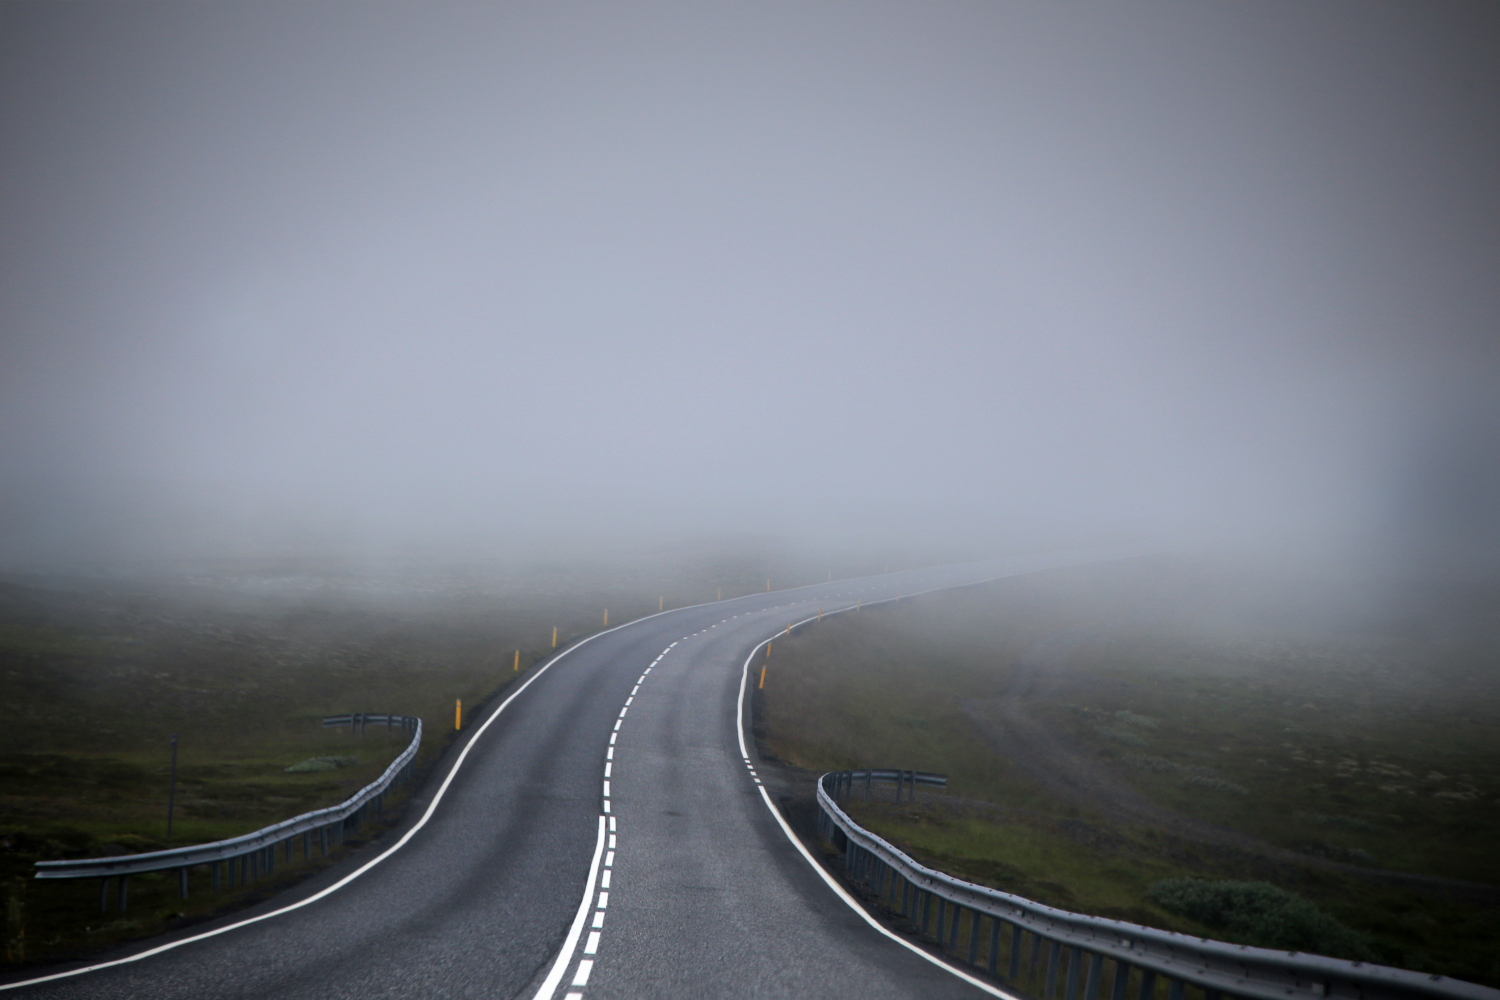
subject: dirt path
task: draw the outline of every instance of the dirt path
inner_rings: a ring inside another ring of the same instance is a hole
[[[1186,840],[1235,848],[1286,863],[1356,875],[1369,880],[1479,901],[1500,901],[1500,887],[1450,878],[1367,868],[1279,848],[1252,835],[1199,820],[1157,804],[1134,790],[1109,766],[1053,728],[1029,715],[1024,703],[1076,686],[1084,680],[1070,670],[1073,654],[1124,625],[1110,624],[1063,629],[1040,638],[1016,661],[1014,681],[1000,699],[963,701],[961,707],[994,752],[1015,764],[1026,777],[1048,793],[1075,806],[1104,814],[1110,821],[1162,829]]]

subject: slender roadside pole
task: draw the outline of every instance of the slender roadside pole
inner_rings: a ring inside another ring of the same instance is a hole
[[[169,797],[166,838],[169,842],[172,836],[177,763],[178,734],[173,734],[170,741],[171,751],[171,763],[169,787]]]

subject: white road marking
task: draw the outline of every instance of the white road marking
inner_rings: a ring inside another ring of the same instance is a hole
[[[596,910],[593,915],[593,918],[591,926],[597,929],[602,928],[605,914],[603,910]]]
[[[582,959],[580,963],[571,985],[576,986],[586,986],[594,964],[592,960],[586,959]]]
[[[627,698],[624,705],[628,707],[633,701],[633,694]]]
[[[610,798],[610,782],[606,779],[603,783],[603,794],[605,798]]]
[[[614,745],[616,741],[617,733],[611,733],[610,739],[609,741],[610,745]],[[618,726],[615,728],[618,729]]]
[[[600,884],[602,888],[609,888],[611,881],[611,870],[607,869],[603,871]]]
[[[605,766],[605,777],[607,778],[611,777],[612,763],[607,762]]]
[[[599,942],[601,935],[600,931],[590,931],[583,949],[583,955],[596,955]]]
[[[597,906],[600,909],[607,909],[609,898],[609,891],[600,891]]]
[[[613,728],[617,732],[620,728],[621,724],[623,720],[618,718]]]
[[[551,1000],[563,976],[584,929],[594,894],[594,885],[599,873],[600,857],[605,841],[605,817],[601,816],[599,820],[598,833],[583,897],[558,956],[541,987],[535,995],[533,1000]],[[575,978],[574,985],[586,985],[587,975],[583,973],[583,982]]]
[[[615,852],[610,850],[606,855],[606,858],[604,863],[606,867],[612,867],[614,862]]]
[[[335,892],[369,871],[406,845],[430,820],[471,751],[486,731],[523,692],[561,660],[598,638],[642,621],[673,612],[663,611],[598,632],[561,651],[531,675],[497,707],[467,741],[420,818],[392,845],[334,883],[311,895],[286,906],[198,934],[182,938],[116,959],[34,978],[0,985],[0,991],[76,976],[103,969],[131,963],[199,941],[214,937],[303,908]]]
[[[1009,1000],[1022,1000],[1015,995],[1005,992],[971,975],[967,972],[931,954],[887,929],[847,892],[844,887],[815,860],[784,818],[761,783],[757,781],[759,793],[765,805],[788,839],[813,870],[835,894],[877,932],[926,960],[991,995]],[[760,649],[775,638],[775,634],[755,646],[744,661],[737,702],[736,728],[739,748],[744,758],[749,760],[744,728],[744,704],[751,664]]]
[[[614,748],[612,745],[607,748],[607,759],[612,761]]]

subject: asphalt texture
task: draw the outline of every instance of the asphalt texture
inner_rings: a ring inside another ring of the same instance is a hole
[[[495,718],[470,722],[471,748],[426,825],[374,867],[321,899],[245,926],[233,925],[302,900],[336,882],[396,842],[399,828],[341,864],[255,908],[176,935],[177,940],[228,926],[222,933],[134,961],[6,991],[12,996],[62,998],[481,998],[862,997],[977,997],[983,992],[875,930],[831,889],[779,825],[756,780],[753,742],[748,767],[740,752],[737,702],[744,663],[757,644],[788,625],[819,612],[1113,556],[1113,552],[987,561],[800,588],[667,612],[602,633],[564,652]],[[460,755],[451,752],[442,771],[429,776],[408,812],[407,828],[417,821]],[[137,954],[174,938],[149,940],[96,962]],[[598,856],[601,815],[614,829]],[[29,970],[26,979],[68,970]]]

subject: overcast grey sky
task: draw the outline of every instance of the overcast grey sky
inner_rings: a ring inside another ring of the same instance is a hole
[[[1500,33],[1493,4],[1267,3],[1165,4],[861,3],[369,5],[215,4],[8,4],[0,9],[0,559],[431,546],[499,552],[595,540],[746,531],[857,544],[972,541],[976,546],[1125,537],[1370,541],[1433,523],[1492,533],[1499,485]]]

